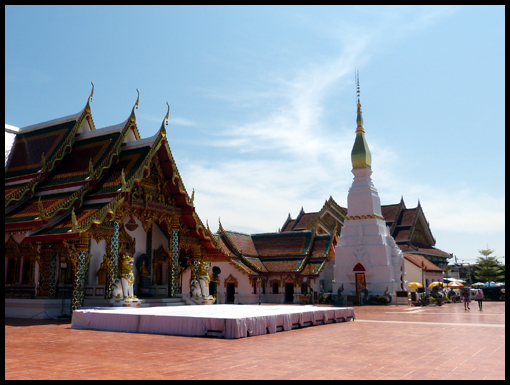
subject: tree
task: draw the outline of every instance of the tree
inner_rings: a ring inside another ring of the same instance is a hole
[[[503,280],[505,278],[504,269],[502,265],[497,261],[497,257],[490,255],[494,253],[494,250],[487,249],[479,250],[479,252],[482,256],[478,257],[476,265],[472,269],[473,274],[476,279],[481,282],[486,282]]]

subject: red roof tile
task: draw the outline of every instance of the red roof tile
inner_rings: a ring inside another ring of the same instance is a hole
[[[299,219],[298,223],[297,223],[293,226],[292,230],[306,230],[308,225],[315,219],[318,213],[307,213],[302,215]]]
[[[242,251],[243,255],[251,255],[255,256],[258,255],[256,248],[250,235],[228,231],[227,234],[237,248]]]
[[[389,205],[381,206],[381,210],[382,214],[386,221],[390,223],[394,221],[400,205],[398,204],[394,204],[396,205]]]
[[[307,233],[300,236],[295,236],[296,233],[289,233],[293,236],[286,236],[287,233],[283,234],[278,232],[276,237],[273,233],[269,236],[253,236],[253,241],[259,256],[270,255],[268,256],[291,254],[293,255],[305,253],[307,251],[311,233]]]
[[[422,261],[423,263],[427,270],[427,271],[432,272],[432,271],[437,272],[442,272],[443,270],[428,260],[428,259],[421,255],[417,254],[409,254],[405,253],[404,258],[420,268],[421,268]]]
[[[416,208],[412,208],[414,209],[406,209],[402,210],[402,218],[399,224],[402,225],[412,225],[414,218],[415,213],[416,215]]]

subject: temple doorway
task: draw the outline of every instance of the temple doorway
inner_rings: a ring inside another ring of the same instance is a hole
[[[293,283],[286,283],[285,286],[285,303],[293,303],[294,297],[294,287]]]
[[[361,293],[366,287],[365,273],[356,273],[356,294],[358,295],[362,294]]]
[[[235,300],[235,283],[227,283],[227,303],[233,304]]]

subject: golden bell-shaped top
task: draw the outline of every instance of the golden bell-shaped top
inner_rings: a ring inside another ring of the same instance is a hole
[[[358,96],[357,111],[357,120],[356,137],[354,145],[351,154],[351,158],[353,169],[367,168],[371,169],[371,154],[367,143],[365,137],[364,133],[362,113],[360,101]]]

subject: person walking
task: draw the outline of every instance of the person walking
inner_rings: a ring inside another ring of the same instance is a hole
[[[465,290],[462,295],[464,304],[465,310],[470,310],[469,304],[470,300],[469,298],[469,294],[467,290]]]
[[[482,311],[482,306],[483,298],[484,294],[482,289],[479,288],[475,297],[475,298],[478,302],[479,307],[479,311]]]

